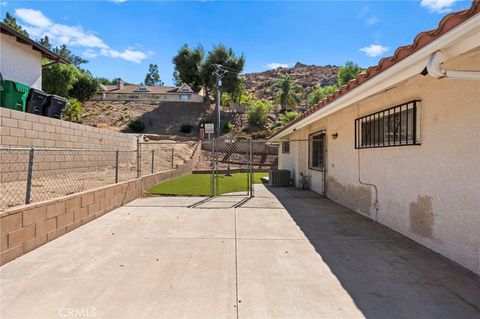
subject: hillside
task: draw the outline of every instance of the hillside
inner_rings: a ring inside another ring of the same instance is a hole
[[[150,133],[164,135],[186,135],[195,136],[197,133],[196,129],[189,134],[181,134],[180,127],[185,124],[196,126],[202,118],[210,117],[213,110],[210,105],[184,102],[168,102],[154,103],[134,101],[130,102],[94,101],[84,102],[84,109],[83,124],[119,131],[129,131],[127,124],[130,119],[139,118],[145,125],[145,129],[143,133]]]
[[[306,100],[307,95],[312,91],[315,85],[319,84],[322,86],[330,85],[336,83],[337,77],[338,67],[331,65],[322,66],[310,65],[306,65],[298,62],[291,68],[279,68],[262,72],[243,74],[245,81],[247,93],[252,93],[256,99],[257,98],[273,100],[275,93],[272,87],[274,80],[285,75],[290,75],[294,80],[298,84],[304,89],[303,100]]]

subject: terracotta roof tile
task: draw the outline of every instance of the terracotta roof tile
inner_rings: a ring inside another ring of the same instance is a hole
[[[398,47],[392,56],[381,59],[377,65],[370,67],[364,72],[360,74],[356,77],[314,106],[310,108],[297,118],[286,125],[269,138],[272,138],[288,128],[309,116],[318,110],[326,106],[335,100],[397,63],[416,52],[438,38],[474,16],[480,13],[480,0],[473,0],[471,7],[468,9],[451,13],[442,18],[437,28],[432,30],[422,32],[417,35],[412,44]]]

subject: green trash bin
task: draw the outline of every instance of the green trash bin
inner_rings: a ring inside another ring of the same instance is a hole
[[[26,101],[31,87],[12,81],[4,80],[2,84],[3,91],[1,89],[1,98],[0,102],[2,107],[4,107],[15,110],[25,112],[26,108]]]

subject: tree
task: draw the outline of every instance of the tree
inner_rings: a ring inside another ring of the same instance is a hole
[[[207,57],[201,68],[201,76],[202,82],[205,87],[207,94],[215,90],[216,88],[216,78],[214,75],[215,65],[221,65],[225,71],[222,81],[222,92],[227,93],[232,93],[236,91],[241,82],[238,76],[243,70],[245,62],[245,58],[243,54],[237,56],[231,48],[227,49],[222,43],[213,47],[213,49],[209,52]]]
[[[81,73],[76,80],[69,91],[69,96],[77,99],[82,102],[91,99],[97,92],[99,86],[99,82],[95,79],[88,73]]]
[[[301,98],[299,94],[303,91],[302,87],[295,83],[292,78],[288,74],[274,81],[274,85],[273,86],[276,92],[276,99],[275,97],[276,102],[280,104],[281,108],[281,112],[285,112],[287,105],[292,105],[300,103]]]
[[[192,50],[186,43],[184,46],[179,49],[176,56],[173,57],[172,62],[174,65],[174,71],[173,75],[176,85],[179,86],[184,83],[185,83],[195,90],[199,89],[203,83],[201,76],[201,68],[204,61],[204,51],[202,46],[198,46]]]
[[[45,92],[65,97],[69,96],[70,91],[77,80],[81,76],[81,72],[78,68],[71,64],[67,65],[58,63],[49,66],[42,69],[42,87]]]
[[[87,64],[88,62],[89,61],[79,56],[74,54],[69,50],[65,44],[64,44],[59,47],[55,47],[52,52],[54,52],[71,62],[74,66],[78,67],[83,64]]]
[[[272,107],[272,103],[266,100],[254,100],[248,108],[247,113],[248,121],[250,125],[258,126],[262,128],[267,124],[268,114]]]
[[[355,79],[357,75],[361,72],[361,68],[357,64],[352,62],[353,61],[347,61],[344,66],[341,66],[338,71],[338,85],[341,86],[347,83],[352,79]]]
[[[49,40],[49,37],[48,36],[44,36],[44,38],[42,38],[39,40],[37,40],[38,43],[50,50],[52,50],[52,45]]]
[[[9,12],[6,12],[6,16],[4,20],[3,19],[3,23],[19,32],[28,37],[29,35],[27,31],[25,30],[16,22],[16,18],[12,16]]]
[[[157,64],[151,64],[150,63],[148,72],[146,75],[144,82],[145,85],[150,86],[163,86],[164,82],[160,79],[159,73],[158,66]]]
[[[308,95],[307,99],[307,103],[308,107],[311,107],[317,104],[325,98],[333,93],[337,89],[337,85],[333,85],[322,87],[319,85],[317,85],[312,92]]]
[[[299,115],[299,113],[295,111],[289,111],[291,112],[286,112],[280,115],[279,118],[280,121],[282,125],[285,125],[290,122],[297,118]]]
[[[105,77],[97,77],[96,79],[99,84],[108,85],[114,84],[107,78]]]

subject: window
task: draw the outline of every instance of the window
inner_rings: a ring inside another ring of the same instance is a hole
[[[290,141],[283,141],[282,144],[282,153],[286,154],[290,153]]]
[[[362,117],[355,120],[355,149],[411,145],[418,145],[418,133],[417,125],[418,127],[417,111],[420,101],[416,100]]]
[[[191,100],[191,95],[189,94],[180,94],[179,98],[180,98],[181,101],[186,101]]]
[[[313,134],[309,137],[309,169],[323,170],[325,167],[325,139],[326,135],[324,131]]]

